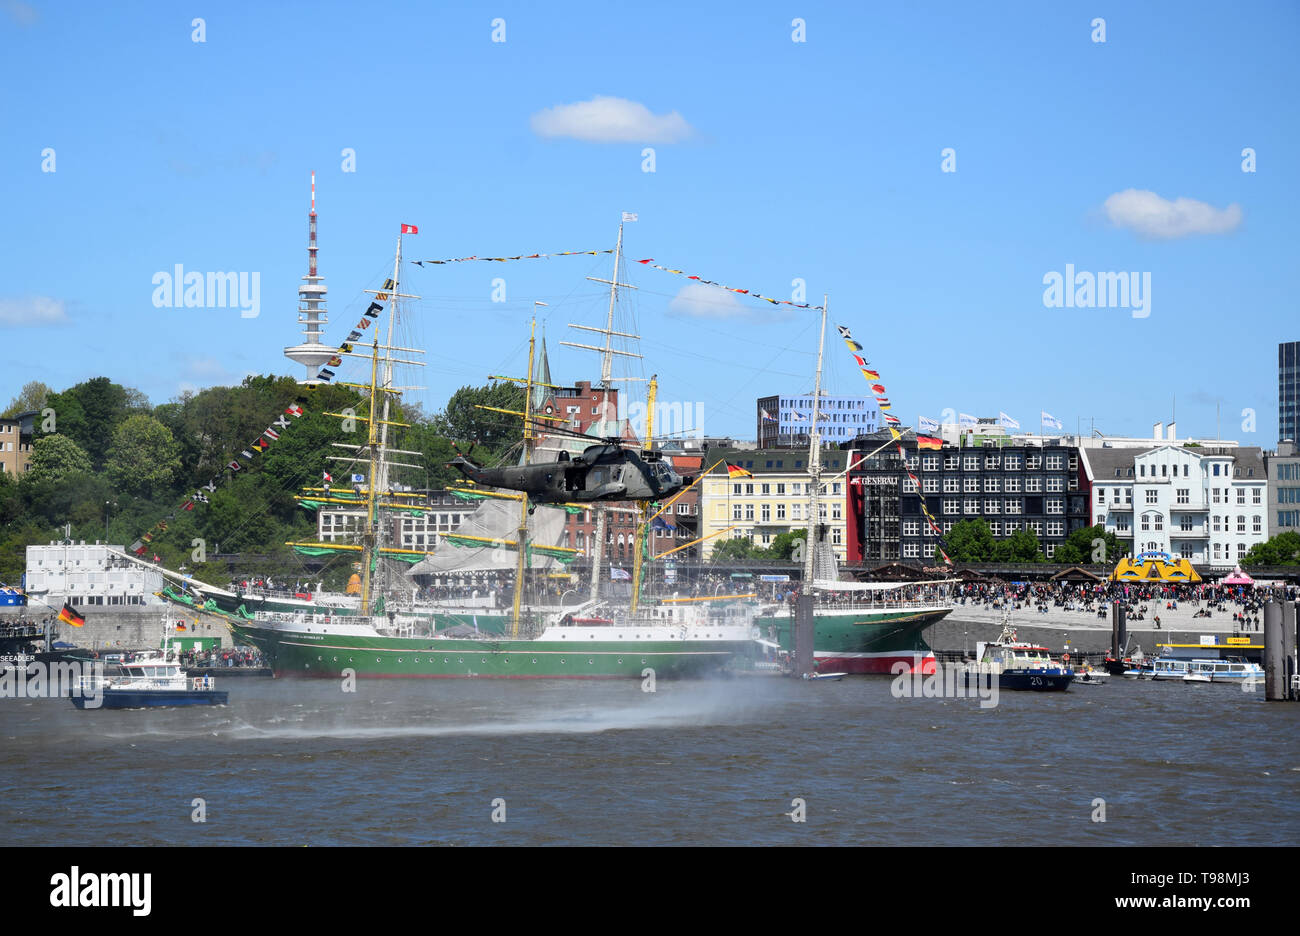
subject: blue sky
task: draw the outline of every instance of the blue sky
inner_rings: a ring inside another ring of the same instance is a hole
[[[321,271],[330,289],[330,342],[340,342],[390,267],[399,223],[420,225],[404,245],[409,259],[612,248],[621,211],[640,215],[625,231],[627,254],[783,298],[796,278],[865,344],[904,423],[950,409],[984,416],[1004,410],[1031,429],[1039,409],[1113,433],[1145,435],[1176,406],[1180,434],[1215,435],[1215,403],[1221,403],[1223,436],[1270,447],[1277,439],[1276,343],[1300,338],[1296,301],[1298,7],[1294,4],[885,4],[585,4],[401,5],[196,3],[107,7],[1,0],[0,398],[37,378],[59,389],[101,373],[165,402],[184,388],[236,382],[246,373],[295,373],[281,349],[297,342],[296,289],[305,270],[309,172],[317,171]],[[598,377],[595,356],[558,347],[568,322],[603,325],[607,294],[584,276],[609,277],[608,256],[404,269],[404,290],[426,297],[407,314],[399,340],[430,350],[417,399],[435,411],[458,386],[524,369],[531,302],[540,300],[557,381]],[[703,404],[708,432],[753,438],[755,397],[810,389],[816,317],[721,292],[706,304],[679,295],[685,280],[633,265],[624,322],[643,336],[644,373],[658,373],[662,399]],[[187,271],[259,272],[261,310],[154,308],[152,275],[181,263]],[[1074,269],[1151,273],[1150,316],[1135,319],[1126,308],[1045,308],[1043,276]],[[827,389],[843,395],[867,390],[842,345],[828,339]],[[608,117],[630,121],[629,139],[593,143],[614,135]],[[1243,148],[1256,150],[1257,172],[1242,172]],[[944,147],[956,150],[956,172],[941,172]],[[494,277],[504,278],[507,302],[491,302]],[[806,21],[806,42],[792,42],[793,18]],[[1106,42],[1092,42],[1094,18],[1105,18]],[[192,42],[194,16],[205,19],[205,42]],[[494,17],[505,19],[505,42],[492,42]],[[643,172],[643,147],[655,149],[655,172]],[[570,109],[600,96],[619,100],[603,107]],[[355,149],[355,172],[343,172],[343,149]],[[1257,412],[1254,432],[1241,428],[1245,408]]]

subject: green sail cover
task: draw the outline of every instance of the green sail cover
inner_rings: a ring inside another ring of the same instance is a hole
[[[237,613],[246,620],[255,620],[255,615],[247,611],[247,610],[244,604],[240,604],[237,609]]]
[[[490,499],[485,495],[467,491],[451,489],[447,492],[453,496],[466,501],[480,501]]]
[[[295,545],[292,548],[301,554],[312,556],[319,556],[332,554],[343,550],[338,550],[328,547],[320,547]]]

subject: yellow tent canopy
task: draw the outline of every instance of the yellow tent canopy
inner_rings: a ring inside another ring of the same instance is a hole
[[[1201,579],[1188,559],[1183,558],[1175,559],[1166,553],[1144,553],[1134,557],[1121,559],[1110,577],[1111,581],[1142,583],[1179,584],[1200,583]]]

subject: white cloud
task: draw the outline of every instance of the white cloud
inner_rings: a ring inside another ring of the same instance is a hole
[[[1219,234],[1231,232],[1241,224],[1243,213],[1239,205],[1235,203],[1220,211],[1207,203],[1183,197],[1170,201],[1150,191],[1129,189],[1112,195],[1104,202],[1104,209],[1110,221],[1117,226],[1130,229],[1142,237],[1158,239],[1171,239],[1200,234]]]
[[[656,115],[643,105],[626,99],[597,95],[590,100],[544,109],[529,118],[534,133],[543,138],[568,138],[597,143],[676,143],[692,137],[694,130],[676,110],[666,115]]]
[[[766,322],[789,318],[792,313],[788,306],[760,306],[756,303],[744,303],[733,293],[721,288],[692,283],[683,287],[669,304],[668,313],[669,317],[729,320],[744,319],[756,322]]]
[[[22,26],[33,26],[39,19],[39,14],[34,8],[20,0],[3,0],[2,6],[7,14],[17,23]]]
[[[67,322],[67,316],[64,300],[37,296],[20,299],[0,299],[0,325],[7,327],[37,327]]]

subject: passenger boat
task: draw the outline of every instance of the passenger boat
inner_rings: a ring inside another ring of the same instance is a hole
[[[977,646],[978,662],[967,666],[965,673],[968,688],[997,675],[999,690],[1066,691],[1076,675],[1068,665],[1051,659],[1049,648],[1019,641],[1007,615],[1004,612],[1003,629],[997,640],[988,643],[980,642]]]
[[[212,676],[187,677],[178,660],[172,658],[170,640],[175,624],[169,619],[165,624],[162,650],[145,652],[128,661],[110,665],[113,672],[101,671],[80,677],[79,693],[74,693],[71,700],[78,709],[99,708],[119,709],[203,705],[225,705],[228,701],[228,692],[215,690]]]

